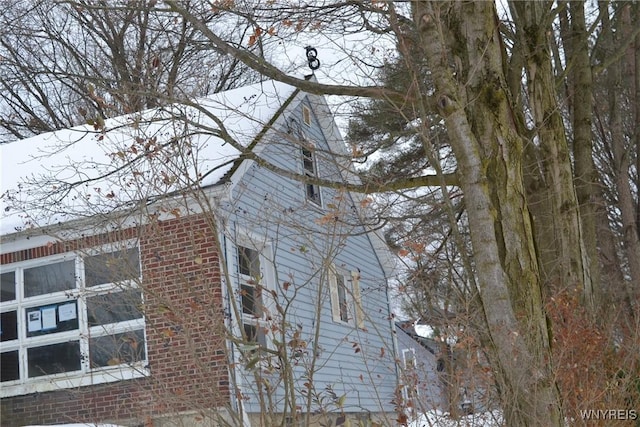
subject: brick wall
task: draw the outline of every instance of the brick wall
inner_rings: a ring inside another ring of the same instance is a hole
[[[151,419],[160,415],[185,411],[200,411],[225,405],[228,401],[228,365],[225,349],[219,257],[214,233],[205,215],[196,215],[188,217],[156,222],[144,227],[54,244],[1,255],[0,262],[4,264],[92,247],[117,240],[139,238],[145,305],[148,358],[151,375],[147,378],[6,398],[1,401],[1,426],[17,426],[27,424],[78,422],[109,422],[124,421],[152,425]]]

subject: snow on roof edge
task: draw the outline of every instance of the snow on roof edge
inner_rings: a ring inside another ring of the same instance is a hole
[[[29,202],[33,210],[35,196],[44,197],[45,190],[29,194],[28,189],[34,189],[34,183],[45,182],[48,186],[61,182],[68,182],[74,178],[71,172],[90,176],[98,170],[104,173],[118,160],[113,153],[120,154],[120,150],[114,150],[114,146],[122,147],[138,137],[132,129],[140,125],[131,117],[153,116],[164,109],[156,109],[105,120],[106,133],[95,129],[88,125],[82,125],[0,145],[0,160],[2,167],[0,186],[0,235],[12,234],[25,228],[25,216],[19,202]],[[196,101],[218,117],[229,134],[243,145],[248,145],[288,100],[298,91],[295,87],[271,80],[223,92]],[[198,139],[199,148],[207,148],[198,152],[199,160],[209,171],[216,170],[201,182],[201,186],[209,186],[219,181],[232,167],[240,152],[216,135],[209,134],[204,140]],[[72,220],[74,215],[62,215],[60,211],[51,209],[45,213],[41,212],[35,224],[39,227]],[[76,171],[73,165],[78,162],[90,165],[86,170]],[[162,124],[152,129],[153,138],[164,131]],[[109,182],[105,187],[122,186],[121,182]],[[101,153],[97,150],[101,144],[108,146]],[[101,191],[101,187],[92,182],[93,189]],[[105,144],[105,140],[112,137],[111,145]],[[16,195],[22,192],[22,199]],[[74,201],[80,196],[76,193]],[[207,126],[213,123],[210,119]],[[11,192],[13,199],[8,197]]]

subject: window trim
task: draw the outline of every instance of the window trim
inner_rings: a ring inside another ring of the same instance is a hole
[[[365,313],[362,304],[362,300],[360,282],[361,274],[359,270],[351,271],[347,272],[345,269],[341,269],[332,264],[329,268],[328,273],[328,280],[330,293],[331,311],[332,320],[336,323],[353,326],[365,330]],[[346,321],[342,319],[340,296],[337,277],[343,277],[345,293],[345,301],[348,319]]]
[[[353,282],[345,271],[336,267],[335,265],[330,265],[328,273],[328,279],[330,291],[331,313],[333,322],[345,325],[353,326],[356,324],[355,320],[355,316],[353,292]],[[340,292],[338,282],[338,277],[341,277],[343,281],[344,293],[344,300],[341,300]],[[343,319],[342,307],[345,307],[346,311],[347,320]]]
[[[310,126],[312,121],[311,116],[311,110],[308,106],[304,105],[302,107],[302,120],[305,125]]]
[[[353,300],[355,311],[355,323],[357,327],[361,329],[365,329],[365,314],[362,303],[362,299],[360,283],[361,274],[360,271],[350,271],[352,287]]]
[[[405,401],[409,402],[419,398],[420,396],[418,373],[418,362],[416,358],[416,351],[414,347],[409,347],[407,348],[403,348],[401,352],[403,365],[401,374],[402,396]],[[412,410],[416,409],[415,404],[410,406]],[[407,354],[411,354],[411,358],[407,359]],[[407,364],[408,360],[411,360],[411,365]]]
[[[416,352],[415,348],[406,348],[402,349],[402,355],[403,365],[405,369],[413,369],[417,368]],[[411,359],[408,359],[412,362],[410,367],[407,362],[408,360],[406,356],[409,353],[413,354],[412,355]]]
[[[245,325],[250,325],[256,328],[262,339],[262,344],[260,339],[257,340],[258,347],[264,345],[267,349],[274,350],[274,345],[271,338],[264,330],[268,328],[268,322],[267,317],[274,318],[277,314],[274,301],[270,298],[272,290],[275,290],[275,280],[274,255],[271,242],[263,239],[256,239],[250,238],[246,233],[236,238],[232,244],[233,248],[233,269],[230,270],[235,278],[235,287],[238,291],[238,295],[235,300],[238,305],[240,318],[237,323],[238,327],[238,335],[242,337]],[[243,310],[242,296],[240,292],[243,285],[255,286],[247,282],[255,279],[240,273],[239,248],[242,247],[257,251],[259,256],[261,279],[259,284],[262,288],[261,297],[260,317],[249,317]]]
[[[139,318],[101,325],[88,326],[87,299],[92,296],[105,294],[109,291],[116,289],[120,292],[126,289],[140,289],[138,283],[142,274],[142,261],[138,241],[122,241],[93,248],[49,256],[2,265],[2,273],[15,272],[14,282],[16,298],[10,301],[4,301],[0,304],[2,313],[16,311],[17,321],[17,339],[2,342],[2,353],[18,351],[19,379],[1,382],[0,397],[7,397],[124,380],[143,377],[150,374],[148,367],[148,344],[144,314]],[[137,248],[138,252],[139,274],[138,278],[127,280],[117,284],[113,283],[100,284],[92,287],[86,287],[85,280],[84,260],[87,256]],[[141,331],[144,337],[144,358],[138,361],[111,366],[91,367],[89,344],[90,339],[122,333]],[[80,349],[80,370],[29,377],[28,349],[78,340]],[[75,286],[71,289],[25,297],[24,286],[24,270],[36,267],[54,264],[66,261],[74,261]],[[27,323],[24,317],[29,309],[51,305],[59,306],[63,302],[76,301],[77,329],[28,337]]]

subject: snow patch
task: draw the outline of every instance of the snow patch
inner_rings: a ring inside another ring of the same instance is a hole
[[[460,418],[456,420],[451,417],[449,413],[434,410],[421,415],[407,425],[410,427],[503,427],[502,413],[499,411],[493,411],[468,415]]]

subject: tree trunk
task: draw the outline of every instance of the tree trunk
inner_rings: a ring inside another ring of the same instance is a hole
[[[632,78],[634,91],[633,98],[635,125],[630,150],[635,150],[636,163],[635,168],[636,172],[635,177],[636,199],[634,203],[631,193],[629,191],[629,207],[630,211],[629,224],[629,233],[635,232],[628,245],[633,247],[634,252],[628,255],[634,257],[635,269],[635,275],[631,274],[633,283],[632,291],[635,296],[635,302],[640,301],[640,193],[640,88],[640,33],[635,38],[632,54]],[[640,25],[640,4],[634,3],[631,9],[630,23],[629,28],[632,29]],[[636,306],[636,315],[640,318],[640,307]],[[635,207],[635,221],[633,218],[633,210]]]
[[[570,24],[563,35],[564,50],[568,61],[569,101],[573,131],[573,150],[575,185],[582,227],[582,235],[586,251],[587,262],[584,268],[589,271],[593,288],[593,296],[595,305],[600,307],[600,272],[598,260],[596,224],[596,210],[597,206],[594,202],[597,190],[597,174],[592,155],[593,148],[592,133],[592,120],[593,80],[590,60],[588,40],[589,35],[586,29],[584,6],[584,1],[572,1],[568,3],[570,10]]]
[[[626,145],[620,108],[623,101],[620,95],[622,82],[620,72],[620,67],[617,62],[610,67],[611,88],[616,88],[610,92],[609,109],[610,113],[611,145],[613,156],[613,162],[617,195],[617,203],[622,222],[622,242],[628,263],[631,280],[628,290],[630,302],[634,304],[633,311],[635,312],[639,309],[638,304],[640,297],[637,284],[640,283],[640,242],[636,225],[634,201],[631,188],[630,163],[630,154],[629,149],[633,146],[631,141]]]
[[[628,273],[631,280],[626,283],[626,291],[632,314],[638,318],[640,295],[640,240],[638,226],[636,221],[637,207],[631,186],[631,164],[632,150],[638,151],[638,140],[634,138],[639,134],[637,121],[632,131],[635,135],[625,135],[625,125],[623,121],[621,108],[628,103],[635,106],[635,120],[640,119],[638,90],[628,89],[636,86],[638,78],[637,59],[626,61],[624,57],[611,64],[607,71],[606,80],[609,97],[608,105],[611,153],[613,179],[615,183],[616,204],[620,214],[622,241],[622,246],[628,267]],[[613,25],[617,26],[617,31],[607,31],[611,36],[603,39],[605,52],[614,52],[620,38],[624,38],[633,27],[634,23],[631,14],[631,8],[626,7],[614,23],[605,18],[602,23],[605,28],[609,28]]]
[[[549,339],[541,296],[541,285],[522,173],[523,139],[518,135],[510,102],[503,64],[504,56],[493,2],[413,2],[414,18],[436,88],[437,106],[446,123],[449,139],[457,159],[460,185],[464,193],[475,260],[477,283],[492,344],[491,359],[496,374],[507,425],[562,425],[559,397],[549,369]]]
[[[583,238],[583,233],[577,197],[573,182],[573,173],[569,148],[566,137],[563,120],[559,108],[554,76],[546,33],[551,30],[551,2],[511,2],[510,6],[524,53],[529,103],[534,122],[534,137],[531,142],[536,152],[535,164],[532,169],[538,168],[543,184],[536,189],[543,194],[529,195],[535,198],[543,197],[545,204],[530,204],[534,218],[538,241],[547,243],[546,251],[540,253],[540,263],[546,287],[560,289],[577,288],[582,290],[584,301],[588,307],[593,307],[593,292],[588,259]]]

